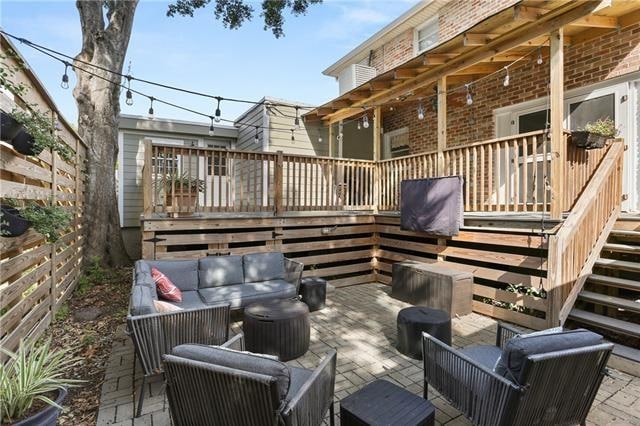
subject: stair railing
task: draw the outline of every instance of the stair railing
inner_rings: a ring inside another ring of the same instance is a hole
[[[548,307],[547,318],[550,327],[563,325],[595,263],[619,215],[622,201],[622,176],[624,145],[621,140],[615,140],[610,147],[557,233],[549,237],[548,262]]]

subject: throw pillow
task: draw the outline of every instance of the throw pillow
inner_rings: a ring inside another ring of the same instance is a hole
[[[152,277],[156,285],[156,289],[160,298],[176,302],[182,302],[182,296],[181,292],[171,281],[167,276],[154,267],[152,270]]]
[[[159,313],[167,313],[171,312],[182,311],[183,309],[170,303],[158,300],[154,300],[153,302],[156,309]]]

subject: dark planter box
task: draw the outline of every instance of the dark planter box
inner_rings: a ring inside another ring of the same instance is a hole
[[[1,110],[0,115],[0,131],[1,139],[5,141],[11,141],[22,128],[22,125],[18,122],[9,114]]]
[[[54,426],[57,424],[57,420],[61,410],[53,406],[49,405],[38,413],[26,419],[13,423],[13,426]],[[67,389],[60,389],[58,392],[58,396],[55,401],[60,406],[67,394]]]
[[[585,131],[571,131],[571,137],[573,144],[577,147],[587,149],[596,149],[603,148],[609,138],[604,136],[592,133]]]
[[[24,155],[32,156],[36,156],[40,154],[43,150],[34,150],[34,138],[22,128],[11,141],[12,145],[16,151]]]
[[[0,206],[2,213],[2,224],[1,226],[2,236],[9,237],[16,237],[24,234],[31,225],[29,221],[20,216],[20,212],[14,207],[6,205]]]

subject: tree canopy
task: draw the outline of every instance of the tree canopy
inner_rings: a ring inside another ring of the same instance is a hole
[[[167,16],[173,17],[177,15],[193,17],[194,12],[198,9],[204,8],[213,2],[215,3],[214,12],[216,19],[221,20],[225,28],[236,29],[242,26],[246,21],[251,20],[255,12],[254,7],[246,0],[177,0],[168,6]],[[272,31],[273,35],[277,38],[283,37],[284,33],[283,29],[284,23],[284,12],[289,9],[293,15],[298,16],[306,13],[308,7],[312,4],[321,3],[323,0],[263,0],[261,4],[262,11],[260,15],[264,20],[264,29]]]

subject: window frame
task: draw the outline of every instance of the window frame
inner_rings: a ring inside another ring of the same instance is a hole
[[[435,46],[439,43],[439,15],[437,14],[428,19],[420,25],[414,28],[414,53],[416,56],[430,49]],[[420,31],[422,31],[428,27],[435,25],[435,32],[438,38],[434,43],[423,49],[420,49],[420,41],[419,37]]]

